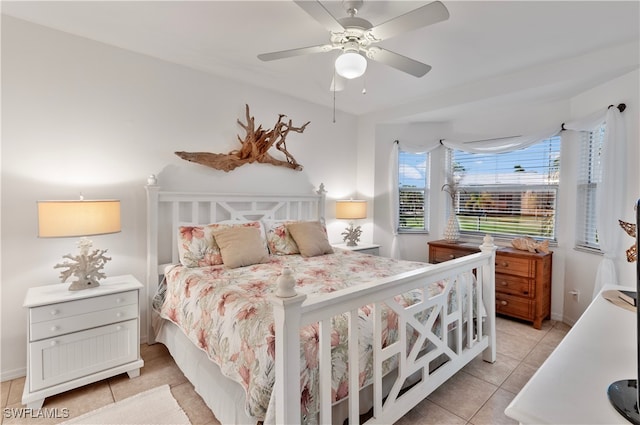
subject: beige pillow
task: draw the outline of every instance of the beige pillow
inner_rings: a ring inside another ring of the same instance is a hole
[[[234,268],[268,262],[269,256],[261,238],[260,231],[257,227],[243,227],[233,227],[214,232],[214,237],[216,242],[220,249],[223,264],[229,268]]]
[[[306,257],[310,257],[333,253],[333,249],[329,243],[326,232],[322,226],[321,223],[316,221],[317,222],[300,222],[288,224],[287,229],[296,243],[302,256]]]

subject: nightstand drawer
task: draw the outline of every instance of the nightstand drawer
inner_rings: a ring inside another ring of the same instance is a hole
[[[35,323],[31,323],[30,328],[30,341],[35,341],[87,329],[137,318],[138,316],[138,304],[132,304],[114,308],[70,316],[62,318]]]
[[[531,298],[535,297],[535,281],[526,277],[517,276],[499,273],[496,273],[495,278],[496,292],[523,296]]]
[[[134,361],[138,359],[139,346],[138,335],[138,319],[100,327],[35,342],[29,344],[29,388],[32,392]]]
[[[534,273],[532,268],[529,259],[525,258],[519,258],[503,255],[497,255],[495,264],[496,268],[496,273],[501,273],[521,276],[528,277],[534,277]]]
[[[93,297],[80,300],[70,301],[30,308],[30,322],[35,323],[53,320],[103,310],[129,305],[138,305],[138,290],[123,292],[114,294]]]

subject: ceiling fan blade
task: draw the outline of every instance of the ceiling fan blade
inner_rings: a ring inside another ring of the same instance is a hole
[[[343,32],[345,29],[327,9],[317,0],[295,0],[294,2],[318,22],[331,32]]]
[[[326,44],[324,45],[313,46],[280,51],[260,54],[257,56],[260,60],[265,61],[269,61],[303,55],[310,54],[328,52],[334,49],[333,45]]]
[[[371,28],[368,32],[373,38],[379,41],[393,37],[402,33],[407,32],[439,22],[447,20],[450,16],[447,8],[439,1],[435,1],[426,5]]]
[[[367,52],[367,57],[371,59],[417,77],[421,77],[431,70],[431,66],[414,60],[407,57],[376,46],[377,47],[370,47]]]

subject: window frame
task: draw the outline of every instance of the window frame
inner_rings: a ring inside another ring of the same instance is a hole
[[[606,124],[602,124],[593,130],[580,132],[580,148],[576,188],[576,222],[574,247],[579,250],[583,250],[591,252],[602,253],[597,239],[597,212],[596,199],[598,187],[602,182],[602,173],[601,156],[604,140]]]
[[[403,150],[399,147],[398,154],[398,172],[397,203],[398,207],[397,216],[398,214],[397,231],[400,234],[428,234],[430,231],[430,218],[431,190],[430,186],[431,180],[430,176],[431,170],[431,156],[430,152],[419,152],[417,153]],[[423,192],[423,216],[424,224],[422,228],[402,227],[402,205],[401,201],[403,192],[406,193],[419,192]],[[401,177],[403,170],[403,155],[423,156],[425,161],[424,176],[424,187],[403,187]]]
[[[468,224],[473,214],[461,215],[460,201],[470,192],[475,194],[490,193],[497,193],[504,198],[512,197],[512,201],[506,201],[506,211],[494,212],[497,218],[499,214],[509,215],[509,210],[520,203],[519,210],[512,210],[513,217],[518,217],[521,221],[514,225],[511,232],[490,232],[495,239],[511,240],[517,237],[530,236],[537,240],[548,240],[552,243],[557,243],[558,219],[559,215],[560,167],[561,138],[559,134],[538,141],[529,147],[542,143],[557,143],[557,147],[539,162],[544,165],[545,161],[547,165],[547,178],[543,177],[543,182],[527,184],[503,183],[483,183],[464,185],[460,185],[454,208],[460,223],[460,233],[463,237],[476,238],[486,234],[487,230],[473,230],[465,229],[465,220]],[[526,209],[521,205],[527,192],[539,193],[542,197],[540,202],[545,208],[536,206],[536,210],[540,209],[543,213],[539,216],[535,213],[531,222],[539,227],[539,232],[529,234],[525,231],[529,225],[525,218],[531,216],[522,212]],[[445,168],[449,181],[461,181],[460,172],[464,173],[465,163],[455,162],[455,150],[448,148],[445,157]],[[500,225],[500,220],[496,219],[488,224],[493,224],[497,227],[509,228],[509,224]],[[452,207],[448,204],[446,212],[449,216]],[[501,153],[491,160],[499,162]],[[545,210],[552,210],[552,215],[543,214]],[[487,210],[491,216],[491,209],[484,209],[486,217]],[[549,232],[548,236],[544,236],[544,232]],[[466,152],[465,155],[474,155]],[[548,218],[551,223],[546,223]],[[505,162],[506,166],[511,163]],[[556,155],[556,159],[551,159]]]

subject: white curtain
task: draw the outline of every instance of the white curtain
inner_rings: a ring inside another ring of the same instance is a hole
[[[392,259],[400,259],[400,254],[398,242],[399,214],[399,173],[398,162],[400,150],[413,153],[427,153],[441,145],[437,141],[425,142],[424,145],[413,144],[406,142],[400,142],[396,140],[393,144],[392,152],[390,156],[390,163],[389,168],[390,172],[389,181],[389,192],[391,197],[390,208],[391,226],[393,234],[390,253]]]
[[[601,160],[603,177],[597,193],[597,225],[600,248],[604,252],[604,257],[598,268],[593,296],[597,295],[604,284],[617,284],[617,279],[615,265],[616,251],[621,233],[618,228],[618,218],[623,216],[626,172],[626,133],[620,109],[612,106],[580,119],[557,126],[545,129],[531,135],[500,138],[469,142],[443,139],[438,143],[427,143],[423,146],[418,146],[396,142],[391,156],[391,164],[390,193],[392,194],[391,209],[393,236],[391,251],[392,258],[399,258],[399,249],[397,241],[398,229],[398,153],[400,149],[415,153],[428,152],[442,145],[446,147],[472,153],[502,153],[525,148],[540,141],[554,136],[562,130],[591,131],[606,121],[606,125]]]
[[[566,130],[589,131],[593,130],[602,124],[606,123],[602,149],[600,157],[602,172],[602,179],[596,190],[596,225],[598,232],[598,241],[604,256],[598,267],[592,297],[596,296],[605,284],[618,284],[615,263],[621,235],[617,219],[624,216],[626,187],[626,167],[627,159],[626,132],[623,119],[618,107],[610,107],[605,110],[597,112],[580,120],[565,124]]]
[[[389,191],[391,198],[390,207],[391,227],[393,233],[390,256],[394,259],[400,259],[398,243],[399,213],[399,166],[398,162],[399,152],[399,142],[395,141],[393,144],[392,152],[390,156],[390,164],[389,168],[390,172],[389,187]]]

